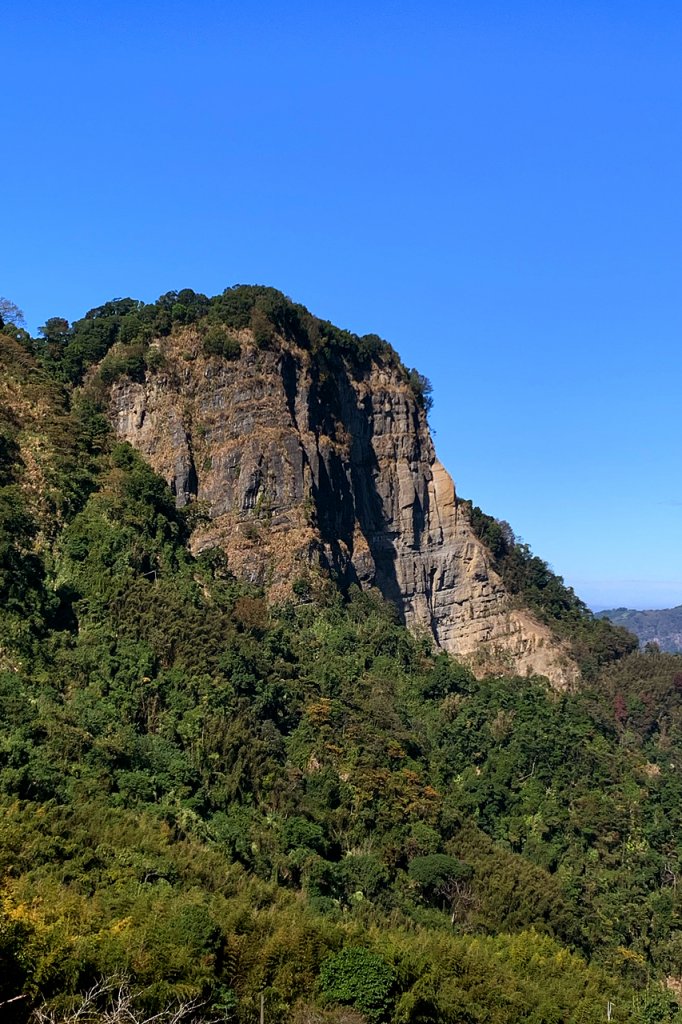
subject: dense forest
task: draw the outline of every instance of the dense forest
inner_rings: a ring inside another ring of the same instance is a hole
[[[324,360],[331,349],[355,361],[398,359],[385,341],[338,331],[269,289],[235,288],[212,300],[189,291],[168,294],[152,305],[116,299],[72,325],[55,317],[32,339],[6,304],[0,334],[0,1012],[3,1022],[141,1020],[258,1021],[304,1024],[493,1024],[622,1021],[681,1024],[682,690],[682,657],[638,647],[630,635],[594,618],[543,562],[477,509],[478,527],[512,586],[572,643],[583,659],[584,685],[575,693],[556,693],[543,678],[474,678],[470,670],[401,626],[392,607],[373,591],[340,592],[332,580],[311,569],[297,582],[292,600],[274,607],[263,592],[234,578],[220,550],[189,554],[193,507],[178,509],[169,490],[133,449],[113,438],[102,411],[102,387],[117,374],[140,375],[164,350],[148,344],[189,322],[198,323],[210,352],[235,359],[245,329],[259,346],[287,335]],[[428,381],[405,369],[406,378],[428,405]]]

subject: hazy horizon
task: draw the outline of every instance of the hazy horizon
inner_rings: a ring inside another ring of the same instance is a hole
[[[629,610],[641,612],[648,611],[654,611],[667,610],[681,606],[679,605],[652,606],[648,607],[628,605],[624,605],[588,605],[593,612],[601,612],[609,610],[615,611],[621,608],[625,608]]]

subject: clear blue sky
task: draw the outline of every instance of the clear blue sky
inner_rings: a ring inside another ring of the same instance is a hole
[[[190,287],[212,294],[235,282],[270,283],[343,327],[382,335],[434,382],[436,445],[462,493],[511,526],[593,605],[666,606],[682,602],[680,427],[682,287],[682,9],[678,2],[513,2],[222,2],[15,3],[3,9],[0,293],[22,306],[32,329],[54,314],[74,318],[110,297],[130,295],[149,300],[172,288]]]

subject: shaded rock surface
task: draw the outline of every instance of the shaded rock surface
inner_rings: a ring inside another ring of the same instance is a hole
[[[123,377],[111,386],[110,416],[118,436],[135,446],[168,481],[180,505],[193,501],[206,516],[192,534],[195,552],[217,544],[224,549],[234,573],[269,587],[273,600],[288,595],[293,582],[318,566],[334,572],[343,585],[376,586],[396,607],[408,627],[426,629],[444,649],[468,661],[479,672],[497,670],[544,673],[557,688],[571,685],[578,676],[576,665],[546,627],[525,610],[514,607],[491,563],[490,553],[473,533],[465,508],[457,505],[453,481],[436,457],[424,413],[401,369],[375,361],[359,369],[338,356],[321,359],[283,342],[271,350],[258,349],[246,331],[241,338],[242,356],[234,361],[204,356],[199,336],[190,328],[163,343],[164,364],[139,383]]]

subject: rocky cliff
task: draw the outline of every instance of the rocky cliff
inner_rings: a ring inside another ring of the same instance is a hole
[[[437,459],[422,405],[403,367],[394,360],[377,357],[358,362],[337,354],[320,357],[280,337],[263,349],[256,344],[251,330],[239,331],[239,358],[206,355],[198,329],[190,326],[164,339],[158,366],[136,381],[122,376],[109,387],[109,415],[118,435],[136,447],[169,482],[180,503],[196,502],[198,524],[193,534],[194,550],[221,545],[235,574],[267,586],[274,600],[287,595],[298,580],[299,592],[316,567],[334,572],[343,585],[375,586],[392,601],[409,627],[427,629],[441,647],[465,659],[479,672],[499,669],[546,674],[557,688],[571,685],[578,675],[575,664],[545,626],[527,611],[514,607],[491,563],[489,552],[473,533],[465,506],[458,506],[452,479]]]

